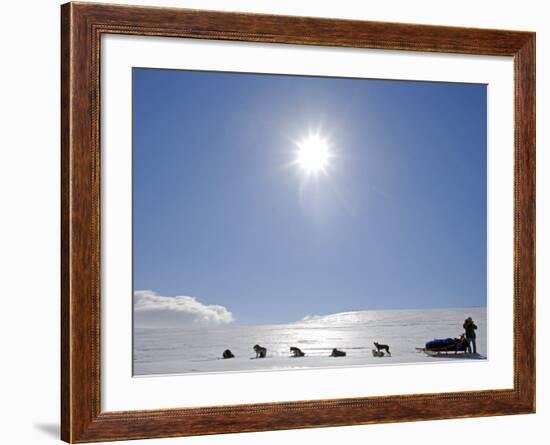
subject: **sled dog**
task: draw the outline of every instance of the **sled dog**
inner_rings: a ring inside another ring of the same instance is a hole
[[[290,352],[291,352],[293,357],[304,357],[305,355],[305,354],[300,348],[296,347],[290,347]]]
[[[256,358],[265,358],[267,354],[267,349],[257,344],[253,346],[253,348],[256,353]]]
[[[385,350],[387,354],[391,356],[391,353],[388,345],[380,344],[376,342],[374,342],[374,346],[375,346],[378,352]]]
[[[224,360],[225,359],[234,358],[235,357],[233,353],[228,349],[227,349],[223,352],[222,356]]]
[[[384,352],[382,351],[380,351],[376,349],[372,349],[372,355],[375,357],[382,357],[384,356]]]
[[[345,351],[341,351],[335,348],[331,351],[330,357],[344,357],[346,356],[346,352]]]

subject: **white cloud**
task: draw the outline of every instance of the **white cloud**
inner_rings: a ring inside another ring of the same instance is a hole
[[[134,322],[136,327],[161,327],[216,326],[230,323],[234,321],[232,313],[223,306],[219,305],[206,305],[197,300],[195,297],[187,296],[172,296],[174,297],[161,296],[150,290],[139,290],[134,292]]]
[[[319,315],[315,315],[309,314],[305,316],[299,321],[307,321],[320,319],[323,316]]]

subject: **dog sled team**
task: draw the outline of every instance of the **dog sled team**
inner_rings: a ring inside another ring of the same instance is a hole
[[[381,344],[374,342],[375,349],[371,350],[374,357],[382,357],[386,354],[389,356],[391,356],[390,350],[388,345]],[[261,346],[257,344],[252,347],[256,355],[254,358],[258,359],[267,357],[267,348]],[[299,348],[291,345],[290,350],[291,357],[304,357],[306,354]],[[330,357],[345,357],[347,352],[337,349],[338,348],[333,348],[329,356]],[[225,359],[235,358],[235,356],[230,349],[225,349],[222,354],[222,358]]]
[[[463,324],[464,333],[455,338],[437,339],[427,342],[424,348],[417,348],[417,350],[422,351],[431,356],[444,356],[450,354],[473,355],[477,355],[476,342],[476,333],[477,327],[471,317],[468,317]],[[374,342],[374,347],[371,354],[375,357],[391,356],[389,345]],[[261,346],[257,344],[252,347],[258,359],[267,357],[267,348]],[[290,350],[291,357],[303,357],[307,354],[297,347],[291,345]],[[333,347],[329,357],[346,357],[346,352]],[[224,359],[236,358],[230,349],[226,349],[221,356]]]

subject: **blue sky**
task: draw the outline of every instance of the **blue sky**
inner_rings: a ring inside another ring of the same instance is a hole
[[[482,306],[486,304],[486,85],[161,70],[133,69],[133,200],[134,290],[150,289],[162,296],[192,295],[205,305],[224,305],[240,323],[265,323],[294,321],[310,314],[325,314],[351,310]],[[315,131],[328,141],[332,155],[325,174],[309,176],[295,162],[297,143]]]

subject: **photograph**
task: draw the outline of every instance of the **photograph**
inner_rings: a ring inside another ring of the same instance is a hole
[[[487,312],[487,84],[168,69],[132,67],[132,244],[133,376],[272,371],[428,363],[437,364],[488,359]]]
[[[536,323],[537,261],[537,187],[536,162],[537,110],[536,75],[545,29],[538,6],[518,18],[518,8],[492,5],[443,11],[441,7],[394,8],[383,3],[345,10],[332,2],[329,9],[283,5],[254,8],[224,5],[64,3],[51,18],[59,34],[43,30],[60,57],[36,50],[48,39],[32,39],[29,53],[60,88],[40,88],[39,94],[54,95],[55,105],[39,108],[38,128],[28,118],[28,104],[19,93],[35,87],[36,69],[23,69],[35,79],[9,91],[17,93],[27,129],[18,128],[15,139],[31,135],[38,142],[9,152],[25,160],[23,170],[10,167],[16,185],[22,170],[53,171],[58,201],[20,199],[14,219],[24,235],[6,231],[26,269],[15,282],[41,285],[53,276],[60,297],[52,314],[40,306],[52,292],[32,291],[36,299],[18,298],[26,307],[41,307],[39,319],[55,321],[46,345],[59,340],[59,351],[37,348],[55,360],[58,395],[43,411],[58,417],[58,434],[67,444],[209,435],[211,440],[246,440],[279,443],[281,434],[296,438],[295,429],[315,443],[364,443],[365,435],[383,442],[390,432],[396,438],[448,436],[448,419],[464,424],[472,438],[505,442],[525,429],[543,425],[538,416],[536,339],[544,336]],[[57,214],[59,274],[47,272],[53,256],[40,260],[25,245],[35,234],[52,244],[51,226],[40,233],[27,227],[45,207]],[[59,140],[60,157],[50,169],[44,168],[52,158],[43,144],[48,131]],[[34,198],[46,188],[38,173],[23,185]],[[29,276],[29,260],[40,264],[38,277]],[[49,330],[40,329],[41,336],[14,343],[31,344]],[[28,156],[28,147],[37,147],[35,159]],[[57,392],[51,381],[40,388]],[[27,428],[16,424],[16,438]],[[346,431],[357,431],[355,442]]]

